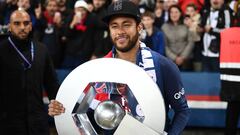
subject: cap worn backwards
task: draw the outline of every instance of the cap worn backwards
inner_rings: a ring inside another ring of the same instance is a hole
[[[139,9],[137,5],[136,5],[132,2],[128,0],[119,0],[117,1],[116,1],[109,5],[106,16],[102,19],[104,22],[108,24],[111,18],[111,17],[116,16],[122,15],[132,17],[138,22],[142,21],[141,20],[141,17]]]

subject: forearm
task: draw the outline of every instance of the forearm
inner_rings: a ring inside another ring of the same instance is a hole
[[[187,124],[189,117],[190,112],[189,108],[185,108],[185,110],[183,110],[180,112],[175,112],[174,120],[173,118],[172,124],[168,132],[168,135],[180,135],[184,129]]]

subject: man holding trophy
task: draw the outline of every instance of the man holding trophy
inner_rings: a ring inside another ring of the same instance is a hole
[[[133,63],[143,68],[152,79],[153,79],[160,89],[164,99],[166,114],[166,123],[164,131],[170,135],[178,135],[182,132],[186,125],[189,118],[190,113],[184,93],[185,93],[177,66],[171,61],[163,56],[149,49],[144,43],[139,40],[139,36],[143,27],[139,10],[135,4],[130,1],[126,0],[120,0],[112,3],[108,8],[107,15],[103,19],[104,22],[108,24],[112,41],[114,45],[113,50],[105,57],[122,59]],[[49,115],[52,116],[60,115],[65,110],[62,104],[53,99],[49,105]],[[174,117],[171,119],[168,117],[169,107],[170,105],[174,112]],[[127,103],[131,105],[131,102]]]

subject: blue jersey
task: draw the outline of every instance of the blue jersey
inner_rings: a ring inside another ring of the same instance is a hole
[[[177,66],[169,59],[161,55],[160,54],[149,49],[149,50],[152,54],[153,59],[156,73],[157,80],[157,84],[159,88],[160,89],[164,99],[166,112],[166,122],[165,131],[170,135],[177,135],[181,134],[187,123],[190,115],[190,110],[187,104],[187,101],[185,97],[185,93],[183,85],[181,79],[179,70]],[[140,64],[137,66],[141,66],[142,60],[140,51],[138,51],[137,56],[136,63]],[[174,116],[172,120],[171,121],[168,115],[168,114],[170,107],[172,108],[174,112]],[[112,52],[111,52],[105,57],[113,57]]]
[[[164,99],[165,104],[166,114],[169,112],[169,106],[173,109],[175,114],[171,122],[168,116],[168,115],[166,117],[166,126],[165,131],[170,135],[179,135],[183,130],[186,125],[189,118],[190,113],[190,109],[188,108],[187,101],[185,97],[185,93],[183,85],[181,80],[180,73],[178,68],[172,61],[161,55],[153,51],[151,51],[153,58],[156,72],[157,80],[157,84],[160,89]],[[138,55],[137,60],[141,60],[141,58],[139,58],[139,52]],[[139,63],[141,62],[136,62]]]

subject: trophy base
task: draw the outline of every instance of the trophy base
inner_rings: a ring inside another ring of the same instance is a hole
[[[142,134],[145,135],[164,135],[163,133],[159,133],[153,130],[146,126],[142,123],[137,120],[131,116],[127,114],[126,114],[118,127],[114,134],[115,135],[135,135],[133,134],[138,135]]]

